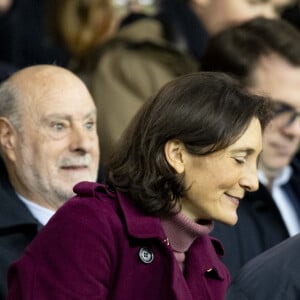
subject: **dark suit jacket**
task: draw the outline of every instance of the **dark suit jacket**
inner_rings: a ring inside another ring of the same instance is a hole
[[[300,261],[299,257],[300,249],[300,234],[286,240],[253,259],[243,267],[237,276],[233,279],[232,284],[228,291],[227,300],[270,300],[268,299],[277,300],[300,300]]]
[[[36,235],[40,226],[26,207],[19,199],[13,189],[8,180],[4,165],[0,158],[0,299],[4,300],[7,292],[6,282],[6,276],[9,265],[23,254],[25,248],[32,240]]]
[[[211,235],[222,241],[225,249],[225,255],[223,261],[230,271],[232,276],[248,261],[252,258],[289,237],[288,232],[278,209],[272,197],[266,188],[261,183],[257,192],[247,194],[245,198],[241,202],[238,211],[239,219],[237,224],[233,227],[218,223],[215,224],[215,227]],[[288,183],[295,194],[300,197],[300,171],[298,161],[294,161],[292,166],[294,170],[293,176]]]

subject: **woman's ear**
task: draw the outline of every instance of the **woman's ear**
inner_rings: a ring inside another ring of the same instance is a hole
[[[165,145],[164,150],[166,159],[170,166],[179,174],[183,173],[185,171],[184,158],[183,160],[185,148],[182,142],[178,141],[180,140],[169,140]]]
[[[4,154],[12,160],[15,160],[15,148],[16,136],[16,132],[11,124],[7,118],[1,117],[0,118],[0,146],[1,150]]]

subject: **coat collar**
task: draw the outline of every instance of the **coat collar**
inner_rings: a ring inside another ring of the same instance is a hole
[[[123,217],[126,229],[129,235],[135,238],[144,239],[159,239],[163,244],[168,245],[166,236],[161,225],[160,219],[158,217],[147,215],[137,208],[127,194],[122,193],[114,190],[105,185],[91,182],[83,182],[78,184],[74,188],[74,192],[82,196],[93,197],[104,200],[114,200],[121,212],[121,217]],[[216,254],[221,257],[224,253],[222,244],[216,239],[205,235],[199,237],[195,242],[193,247],[190,248],[191,254],[196,259],[201,252],[206,257],[201,262],[201,271],[199,268],[200,273],[210,275],[208,273],[212,272],[211,276],[222,279],[228,277],[222,263],[216,258]],[[173,272],[174,276],[178,276],[179,273]],[[173,270],[175,267],[175,260],[173,260]],[[178,282],[175,277],[172,282]],[[175,286],[173,290],[177,290]]]
[[[25,205],[18,197],[15,192],[11,185],[3,185],[1,181],[0,186],[0,229],[15,227],[19,226],[28,225],[38,226],[39,224],[35,218],[32,215]]]
[[[32,225],[36,227],[40,225],[37,221],[32,215],[25,205],[18,197],[16,193],[9,180],[5,165],[3,161],[0,156],[0,171],[1,169],[0,176],[0,229],[4,229],[21,226],[28,225]]]
[[[117,198],[124,216],[127,228],[129,234],[137,238],[157,238],[166,244],[167,238],[164,232],[159,218],[153,216],[145,215],[133,205],[131,200],[124,194],[116,191]],[[212,237],[204,235],[196,239],[195,244],[189,251],[192,258],[191,258],[194,262],[198,261],[199,266],[198,267],[202,274],[206,274],[213,272],[212,276],[216,278],[224,279],[227,275],[226,271],[223,270],[223,265],[220,261],[216,259],[214,252],[219,256],[224,256],[224,250],[220,241]],[[197,258],[200,251],[205,251],[205,253],[200,264]],[[172,282],[176,282],[175,278]]]
[[[109,196],[115,197],[121,209],[126,225],[128,233],[132,236],[138,238],[156,238],[166,243],[167,238],[165,233],[162,227],[160,219],[158,217],[147,215],[139,210],[132,202],[127,195],[117,191],[112,191],[106,186],[101,184],[97,184],[97,188],[104,189]],[[217,254],[217,255],[222,256],[224,255],[224,249],[222,243],[218,240],[209,236],[212,246]]]
[[[137,238],[157,238],[163,241],[166,237],[161,225],[160,220],[158,217],[147,215],[137,208],[127,194],[117,191],[111,188],[106,185],[92,182],[81,182],[74,187],[74,192],[82,196],[95,197],[99,199],[103,199],[107,197],[116,201],[119,208],[124,219],[127,230],[130,235]]]
[[[116,191],[118,201],[122,211],[124,217],[128,232],[131,235],[138,238],[157,238],[161,240],[165,240],[166,236],[162,228],[159,218],[154,216],[147,215],[134,206],[134,205],[127,195]]]
[[[82,196],[94,197],[101,198],[105,195],[109,198],[115,199],[119,206],[126,225],[127,230],[130,235],[137,238],[147,239],[152,238],[156,238],[164,242],[166,241],[166,235],[161,225],[161,221],[158,217],[147,215],[139,210],[130,199],[127,194],[122,193],[114,190],[103,184],[96,183],[92,182],[81,182],[74,187],[74,192]],[[216,253],[221,257],[224,253],[223,247],[219,240],[212,237],[209,237],[210,242]]]

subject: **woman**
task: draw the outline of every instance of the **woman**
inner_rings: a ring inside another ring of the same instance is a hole
[[[93,183],[81,183],[74,188],[77,196],[62,207],[30,246],[21,260],[14,264],[9,273],[9,299],[170,299],[174,300],[205,299],[223,299],[229,282],[229,273],[219,259],[223,252],[220,242],[208,236],[215,220],[232,225],[237,221],[236,211],[240,200],[246,191],[254,191],[258,185],[256,173],[258,155],[261,151],[262,131],[269,119],[270,113],[269,102],[263,98],[249,95],[243,91],[225,75],[214,73],[195,73],[178,78],[164,86],[153,99],[143,106],[125,133],[111,160],[107,177],[107,186]]]

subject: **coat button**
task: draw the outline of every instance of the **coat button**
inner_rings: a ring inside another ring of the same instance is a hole
[[[154,255],[152,251],[151,249],[150,251],[150,249],[146,247],[142,247],[139,251],[139,257],[143,263],[147,264],[152,263],[152,262],[154,259]]]

